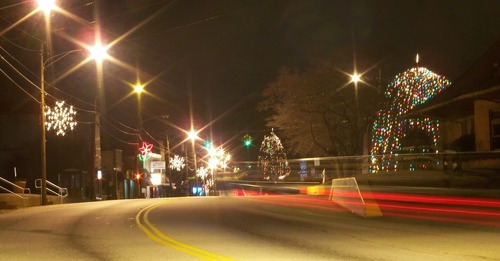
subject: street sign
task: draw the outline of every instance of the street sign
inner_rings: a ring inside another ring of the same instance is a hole
[[[151,169],[165,169],[166,167],[166,162],[164,161],[151,161]]]

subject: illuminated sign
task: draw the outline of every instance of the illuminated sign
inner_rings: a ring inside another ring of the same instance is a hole
[[[165,161],[152,161],[151,164],[151,169],[164,169],[166,168],[166,164]]]
[[[161,175],[160,173],[152,173],[151,176],[150,180],[153,185],[158,185],[162,184],[162,180]]]
[[[140,160],[143,161],[147,160],[149,158],[149,154],[152,152],[153,144],[150,144],[146,142],[143,142],[141,148],[139,148],[140,153],[139,156]]]

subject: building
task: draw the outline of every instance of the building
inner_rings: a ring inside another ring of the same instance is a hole
[[[500,44],[500,40],[495,43],[470,67],[444,91],[424,104],[418,106],[408,113],[405,117],[427,117],[440,120],[441,135],[440,150],[444,152],[476,152],[473,156],[463,160],[464,166],[472,169],[487,168],[500,169]]]

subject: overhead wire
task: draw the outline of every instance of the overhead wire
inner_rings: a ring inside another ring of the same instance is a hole
[[[3,55],[0,55],[0,58],[12,68],[15,72],[19,74],[19,76],[26,80],[29,83],[34,87],[41,91],[40,87],[34,83],[28,78],[6,59],[5,58]]]
[[[38,103],[40,103],[40,101],[23,88],[13,79],[2,69],[0,69],[1,72],[16,86],[23,92],[26,94]]]
[[[40,52],[40,49],[33,49],[22,46],[12,41],[6,37],[2,35],[1,37],[11,44],[22,50],[30,52]]]
[[[18,64],[27,71],[35,77],[39,79],[40,78],[38,74],[34,73],[31,69],[28,68],[20,61],[8,51],[0,45],[0,49],[4,52]],[[36,84],[34,83],[20,71],[13,64],[9,62],[2,56],[2,59],[13,69],[23,78],[28,81],[31,85],[35,86],[40,91],[40,87]],[[85,101],[62,90],[51,84],[47,82],[44,83],[58,91],[67,95],[71,98],[87,104],[92,106],[92,104]],[[51,94],[46,91],[46,95],[54,99],[58,99],[53,95]],[[82,108],[76,107],[74,107],[78,110],[79,110],[87,112],[92,112],[90,111]],[[23,48],[22,46],[15,45],[18,47]],[[37,51],[40,52],[40,50]]]
[[[120,142],[128,145],[138,146],[139,144],[136,142],[129,142],[121,139],[112,134],[112,133],[105,128],[104,129],[101,125],[99,126],[100,130],[101,130],[105,132],[111,137]]]
[[[112,119],[117,123],[115,124],[111,123],[109,115],[108,118],[100,117],[113,128],[123,134],[135,136],[140,135],[140,130],[135,129],[126,125],[115,119]],[[2,56],[1,58],[21,77],[41,92],[41,88],[31,80],[13,64]],[[39,75],[28,68],[20,61],[8,51],[4,48],[0,46],[1,50],[2,50],[19,65],[32,75],[38,79],[40,79]],[[21,86],[16,80],[9,76],[5,71],[1,70],[2,74],[3,74],[27,95],[39,103],[41,102],[28,91]],[[44,82],[49,86],[73,99],[77,100],[88,105],[95,106],[95,105],[68,93],[49,83]],[[31,49],[18,44],[3,36],[2,36],[6,41],[17,48],[26,51],[39,52],[42,50]],[[137,145],[137,142],[129,142],[119,138],[114,135],[108,130],[102,126],[98,126],[109,135],[118,141],[130,145]],[[41,42],[42,40],[20,28],[15,28],[21,31],[25,34]],[[89,110],[74,106],[76,110],[85,112],[96,113],[96,110]],[[202,21],[193,22],[189,25],[194,24],[204,21],[209,20],[217,17],[211,17],[203,19]],[[154,140],[159,143],[157,139],[153,137],[150,133],[145,130],[144,131],[147,135]],[[149,6],[161,4],[168,1],[159,1],[143,8],[149,7]],[[58,99],[55,96],[46,92],[46,95],[54,99]],[[135,132],[131,132],[117,126],[115,125],[117,124]],[[11,24],[4,16],[0,16],[1,19]],[[91,124],[96,122],[78,122],[84,124]],[[174,29],[180,29],[179,27]]]
[[[137,129],[133,129],[129,127],[127,127],[136,132],[134,133],[133,133],[126,131],[122,130],[116,126],[107,119],[103,117],[100,118],[103,120],[115,129],[119,131],[124,134],[134,136],[138,136],[140,135]],[[127,126],[126,125],[118,121],[117,121],[120,125],[125,126]]]
[[[21,77],[37,89],[41,91],[40,87],[29,79],[2,55],[0,55],[0,58]],[[40,103],[40,101],[26,90],[18,83],[3,70],[0,71],[23,92],[33,99],[38,103]],[[121,129],[117,127],[108,120],[104,118],[101,118],[104,120],[117,130],[125,134],[132,135],[139,135],[136,133],[132,133],[122,130]],[[16,61],[21,64],[24,68],[31,72],[28,68],[27,68],[18,60],[14,57],[2,47],[0,45],[0,48]],[[77,110],[91,113],[95,113],[95,110],[88,110],[76,107],[75,107]],[[55,99],[56,99],[54,96],[47,93],[47,95]],[[122,123],[120,123],[120,125],[128,127],[128,128],[134,130]]]
[[[46,82],[45,83],[46,85],[66,95],[72,99],[80,102],[90,106],[93,106],[93,104],[77,97],[65,91],[50,83]],[[0,45],[0,49],[4,51],[10,57],[15,61],[23,68],[26,70],[35,77],[39,79],[40,78],[38,74],[34,73],[31,69],[27,68],[24,64],[11,54],[4,48]],[[75,106],[74,105],[75,109],[86,112],[95,112]],[[55,96],[51,94],[46,91],[47,96],[57,100]],[[18,46],[18,47],[23,48],[22,46]],[[23,75],[24,77],[22,78],[28,78]],[[37,85],[32,82],[31,83],[35,85]],[[40,89],[38,86],[36,88]],[[21,75],[23,74],[19,72]],[[40,52],[40,50],[37,51]],[[13,66],[15,65],[10,65]]]

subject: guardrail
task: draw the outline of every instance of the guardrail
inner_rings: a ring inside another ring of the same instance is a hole
[[[477,186],[482,186],[488,188],[496,188],[500,187],[500,151],[482,152],[465,152],[445,151],[445,152],[393,154],[389,155],[370,155],[348,156],[305,158],[288,159],[290,170],[290,174],[285,179],[285,181],[309,181],[324,182],[336,178],[342,178],[356,176],[362,174],[393,175],[394,177],[408,175],[437,175],[441,174],[449,176],[452,182],[462,182],[458,179],[453,181],[453,177],[459,177],[470,176],[477,177]],[[232,163],[239,169],[239,173],[246,174],[241,178],[246,179],[250,176],[256,180],[262,180],[264,176],[260,171],[258,161],[241,161]],[[229,173],[225,175],[237,175]]]
[[[22,191],[22,196],[20,193],[16,193],[13,191],[6,188],[5,187],[0,185],[0,189],[17,197],[22,199],[23,203],[23,208],[27,207],[26,206],[26,200],[28,200],[31,196],[31,192],[29,188],[24,188],[20,186],[1,177],[0,178],[0,182],[6,183],[10,185],[11,185],[12,188],[16,188],[18,191]],[[28,196],[26,198],[25,196],[27,192]]]
[[[61,205],[63,202],[63,198],[68,196],[68,192],[67,188],[64,188],[60,187],[53,183],[47,180],[46,182],[47,186],[46,187],[46,191],[51,193],[55,195],[60,197],[61,201]],[[35,186],[37,189],[41,189],[42,185],[41,186],[42,180],[40,179],[36,179],[35,182]]]

